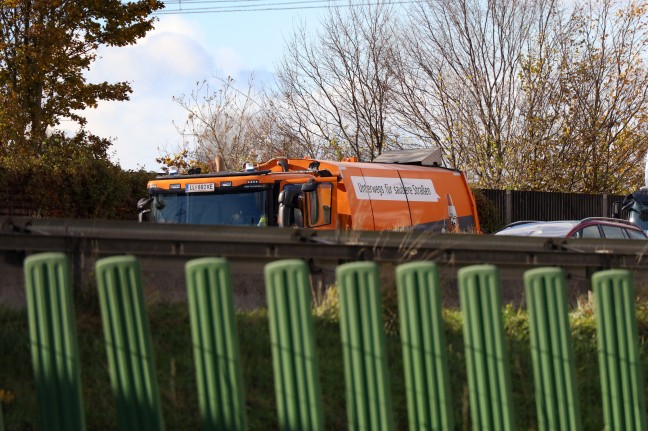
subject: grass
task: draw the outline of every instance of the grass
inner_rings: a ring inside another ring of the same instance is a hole
[[[183,304],[159,304],[149,306],[149,317],[166,429],[200,429],[196,386],[187,306]],[[37,400],[32,374],[26,311],[0,309],[0,397],[7,431],[38,429]],[[238,314],[238,327],[249,424],[251,430],[278,429],[267,317],[265,309]],[[113,430],[116,424],[98,308],[94,301],[86,300],[77,305],[77,323],[87,428],[93,430]],[[334,295],[328,295],[315,311],[315,326],[326,429],[346,429],[346,408],[342,349]],[[590,305],[585,302],[571,313],[577,376],[584,429],[603,429],[594,318]],[[511,367],[515,417],[520,429],[535,429],[536,417],[526,311],[506,306],[503,311]],[[443,315],[446,328],[452,395],[457,429],[469,429],[469,412],[462,330],[462,319],[460,311],[448,308]],[[386,303],[385,312],[387,349],[396,429],[407,429],[407,412],[399,337],[393,313]],[[643,364],[648,366],[648,303],[639,303],[637,313]]]

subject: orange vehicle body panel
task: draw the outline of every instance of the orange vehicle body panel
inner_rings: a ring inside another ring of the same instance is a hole
[[[216,188],[226,182],[233,187],[250,185],[278,185],[282,189],[287,184],[303,184],[309,181],[333,184],[330,211],[330,223],[310,226],[306,222],[304,226],[317,229],[398,230],[411,229],[450,232],[479,232],[479,224],[474,197],[462,172],[447,168],[395,163],[370,163],[350,161],[320,161],[313,159],[273,159],[254,166],[258,173],[232,174],[215,173],[211,176],[203,174],[194,178],[185,174],[175,179],[168,176],[148,182],[149,189],[169,189],[172,183],[180,191],[187,189],[189,184],[203,184],[212,180]]]

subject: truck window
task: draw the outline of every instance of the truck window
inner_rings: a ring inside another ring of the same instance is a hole
[[[330,224],[331,220],[332,190],[332,184],[328,183],[320,183],[316,190],[305,193],[307,201],[307,205],[309,213],[308,217],[309,227],[315,227]]]
[[[227,192],[205,193],[162,193],[153,195],[154,199],[151,206],[151,220],[160,223],[197,224],[222,225],[235,225],[258,226],[264,217],[267,224],[268,210],[268,192],[264,190],[232,190]]]

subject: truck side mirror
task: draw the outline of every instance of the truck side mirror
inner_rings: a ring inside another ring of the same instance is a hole
[[[278,200],[279,205],[277,222],[279,227],[291,227],[296,224],[300,224],[298,219],[301,214],[301,211],[296,208],[297,201],[301,191],[298,187],[287,187],[279,193]],[[299,215],[295,213],[299,211]]]
[[[138,211],[140,211],[147,208],[153,200],[152,196],[147,198],[142,198],[138,200],[137,207]]]
[[[621,218],[621,202],[617,201],[615,202],[613,202],[612,207],[612,214],[611,214],[613,218]]]
[[[150,205],[154,198],[150,197],[148,198],[143,198],[139,200],[137,204],[138,214],[138,221],[140,222],[144,221],[148,221],[148,216],[150,212]]]
[[[315,191],[318,187],[319,183],[312,179],[302,185],[301,190],[303,192],[311,192]]]
[[[285,204],[286,200],[286,190],[282,190],[278,196],[278,202],[279,204],[277,218],[277,223],[279,227],[289,227],[290,211],[291,209]]]

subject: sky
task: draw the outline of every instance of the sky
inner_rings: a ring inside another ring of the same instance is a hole
[[[310,29],[316,29],[327,11],[320,6],[329,1],[257,0],[212,1],[206,0],[165,0],[165,11],[174,13],[156,15],[159,19],[152,31],[135,45],[117,48],[100,48],[98,59],[87,74],[88,82],[108,82],[130,81],[133,91],[128,102],[101,102],[96,109],[87,109],[81,113],[88,119],[87,129],[98,136],[112,139],[111,158],[124,169],[160,171],[160,165],[154,160],[164,152],[178,147],[182,139],[174,124],[183,125],[187,114],[172,98],[190,94],[200,80],[230,76],[245,85],[251,72],[260,77],[272,75],[295,25],[304,22]]]

